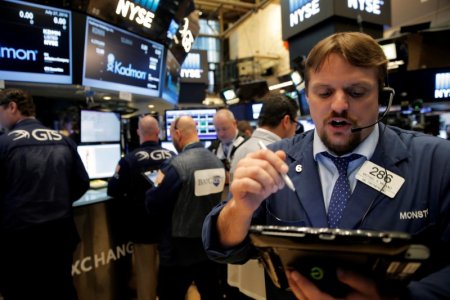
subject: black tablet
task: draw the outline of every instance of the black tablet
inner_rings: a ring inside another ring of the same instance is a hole
[[[155,187],[159,184],[157,184],[157,180],[158,170],[151,170],[153,171],[148,171],[141,173],[144,178],[150,183],[151,183],[153,187],[154,185]]]
[[[429,250],[426,246],[419,244],[414,244],[410,234],[399,232],[318,228],[283,226],[266,226],[258,225],[250,227],[250,239],[260,253],[262,262],[274,284],[280,288],[287,289],[288,285],[285,275],[285,269],[293,269],[297,270],[311,280],[322,290],[335,297],[344,297],[349,290],[348,286],[337,280],[336,268],[340,267],[357,271],[381,281],[386,288],[405,286],[429,257]]]

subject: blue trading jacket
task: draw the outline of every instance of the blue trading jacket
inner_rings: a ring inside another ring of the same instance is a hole
[[[371,161],[404,178],[405,182],[395,197],[391,199],[359,181],[345,209],[339,228],[400,231],[409,233],[430,247],[433,259],[430,263],[432,274],[419,281],[412,282],[409,286],[410,299],[441,299],[448,298],[450,294],[450,267],[449,263],[450,235],[450,142],[443,139],[380,124],[381,136]],[[272,150],[283,149],[287,155],[286,161],[289,167],[289,175],[297,189],[295,193],[286,188],[270,196],[254,214],[253,224],[263,224],[320,227],[327,227],[327,220],[318,171],[313,155],[313,130],[286,140],[270,145]],[[217,261],[232,263],[242,263],[256,254],[248,238],[240,245],[232,249],[222,249],[216,239],[216,219],[224,204],[223,203],[213,209],[206,219],[203,228],[203,242],[209,257]],[[266,210],[267,205],[271,213],[284,220],[295,220],[296,222],[283,223],[272,217]],[[298,165],[302,165],[301,172],[295,171]]]
[[[0,135],[0,231],[10,232],[15,230],[27,228],[31,226],[61,219],[66,219],[72,216],[72,203],[83,195],[89,189],[89,180],[88,175],[77,152],[75,143],[68,138],[55,131],[45,127],[35,119],[25,119],[16,124],[9,133]]]
[[[148,243],[150,244],[159,242],[161,233],[158,219],[149,217],[146,211],[145,204],[145,195],[146,191],[154,186],[153,183],[146,179],[145,172],[159,170],[164,162],[176,154],[163,148],[156,142],[148,141],[143,143],[136,149],[130,152],[118,161],[119,168],[114,175],[108,182],[108,186],[107,193],[114,198],[116,204],[121,212],[120,217],[122,221],[124,233],[130,240],[136,243]]]

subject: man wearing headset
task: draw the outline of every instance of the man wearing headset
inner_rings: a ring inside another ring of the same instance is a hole
[[[203,240],[206,251],[212,259],[230,263],[242,263],[256,254],[247,234],[251,224],[264,224],[388,231],[400,231],[416,236],[431,249],[432,254],[428,274],[419,280],[413,281],[404,289],[393,289],[388,296],[372,277],[346,269],[337,269],[336,278],[351,289],[344,299],[443,299],[450,295],[450,270],[448,254],[450,235],[450,143],[446,140],[381,124],[378,119],[379,99],[388,96],[392,101],[393,90],[384,87],[387,73],[387,60],[381,48],[375,40],[363,33],[335,33],[318,43],[311,51],[306,61],[305,73],[306,95],[316,129],[271,145],[269,150],[261,150],[250,154],[241,160],[235,172],[230,189],[232,195],[229,201],[215,208],[206,218],[203,229]],[[291,292],[276,290],[266,279],[267,299],[335,299],[296,271],[286,271]],[[342,209],[342,216],[334,220],[330,216],[334,186],[340,176],[333,160],[357,153],[357,158],[351,161],[346,169],[350,196]],[[358,180],[358,174],[370,177],[367,170],[361,165],[367,163],[373,167],[388,173],[394,178],[389,187],[395,194],[386,193],[384,189],[373,187]],[[292,180],[295,191],[287,188],[280,174],[287,174]]]

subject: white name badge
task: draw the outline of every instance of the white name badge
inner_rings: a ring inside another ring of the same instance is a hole
[[[356,175],[355,178],[360,181],[391,198],[394,198],[397,193],[403,184],[405,180],[404,178],[396,174],[386,170],[385,168],[377,165],[370,161],[366,161],[362,166]]]
[[[203,196],[211,194],[220,193],[223,191],[225,182],[225,170],[222,168],[215,169],[198,170],[194,172],[195,188],[195,192],[194,190],[196,196]]]

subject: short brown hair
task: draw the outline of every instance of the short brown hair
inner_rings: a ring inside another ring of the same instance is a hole
[[[305,63],[305,70],[304,74],[306,90],[310,79],[310,72],[319,70],[329,55],[333,53],[341,55],[353,66],[365,68],[376,68],[378,75],[378,83],[380,91],[386,83],[387,71],[387,59],[380,45],[370,36],[366,34],[358,32],[339,32],[341,33],[336,33],[322,40],[313,47],[308,56]]]
[[[0,105],[6,105],[11,102],[15,102],[19,111],[20,111],[23,116],[35,116],[35,105],[32,97],[29,93],[19,89],[6,89],[0,91]]]
[[[258,120],[258,126],[267,126],[271,128],[274,128],[278,126],[286,114],[288,115],[292,122],[296,122],[297,117],[299,108],[297,102],[291,99],[284,95],[277,93],[269,93],[260,100],[264,103],[263,104]]]

